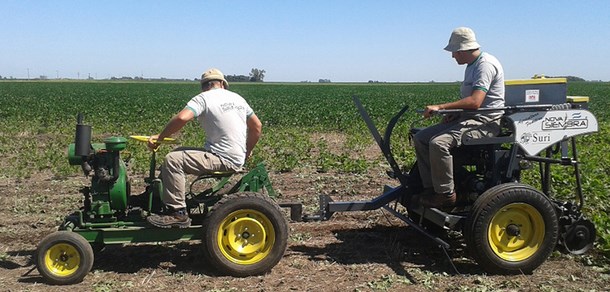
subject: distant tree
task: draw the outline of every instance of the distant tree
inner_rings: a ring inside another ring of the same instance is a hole
[[[585,81],[585,79],[575,76],[566,76],[564,77],[568,80],[566,81]]]
[[[535,79],[538,78],[566,78],[567,81],[586,81],[586,80],[580,77],[574,76],[548,76],[536,74],[533,78]]]
[[[225,79],[229,82],[246,82],[250,81],[251,78],[249,76],[241,75],[225,75]]]
[[[250,74],[250,81],[255,82],[263,82],[263,80],[266,72],[267,71],[256,68],[252,68]]]

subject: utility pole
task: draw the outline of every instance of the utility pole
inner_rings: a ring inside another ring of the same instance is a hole
[[[27,78],[29,81],[30,77],[30,70],[31,69],[27,68]]]

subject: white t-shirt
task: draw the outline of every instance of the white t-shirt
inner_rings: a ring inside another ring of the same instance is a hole
[[[236,170],[240,168],[245,163],[247,132],[247,118],[254,113],[252,109],[249,105],[239,94],[223,89],[213,89],[201,93],[193,98],[187,103],[186,108],[192,110],[201,126],[204,130],[206,134],[204,149],[219,156],[224,163]]]

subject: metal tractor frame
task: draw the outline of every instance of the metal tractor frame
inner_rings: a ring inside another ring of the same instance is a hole
[[[503,107],[505,113],[501,120],[502,132],[499,136],[471,140],[465,139],[462,146],[452,150],[458,203],[450,210],[423,207],[412,201],[413,196],[423,191],[416,161],[406,174],[399,166],[391,152],[390,139],[395,126],[408,107],[402,108],[390,121],[383,136],[379,133],[359,99],[354,95],[353,101],[391,168],[388,174],[399,181],[399,186],[385,188],[383,194],[368,201],[350,201],[336,202],[328,195],[319,195],[320,210],[317,214],[301,216],[303,221],[318,221],[329,220],[334,213],[383,209],[394,215],[444,249],[451,249],[451,245],[436,234],[437,230],[453,230],[462,232],[471,255],[486,272],[497,274],[531,273],[548,258],[556,246],[572,254],[582,254],[591,248],[595,239],[595,226],[581,213],[584,203],[576,144],[576,136],[597,132],[597,121],[582,103],[519,105]],[[576,202],[564,202],[551,198],[551,164],[572,168],[576,184],[574,189]],[[522,170],[529,169],[536,161],[539,165],[541,191],[520,182]],[[440,110],[438,114],[454,114],[463,110]],[[411,128],[411,136],[417,132],[418,128]]]
[[[163,211],[161,180],[156,175],[156,151],[151,154],[149,174],[145,181],[145,190],[137,195],[132,195],[123,151],[128,139],[121,137],[110,137],[99,143],[91,144],[91,126],[84,125],[82,114],[77,119],[75,141],[68,149],[70,165],[80,165],[85,175],[91,178],[90,186],[82,188],[83,206],[65,218],[58,230],[44,238],[37,247],[36,258],[38,271],[49,282],[55,284],[71,284],[81,281],[92,268],[94,255],[108,244],[201,240],[205,259],[221,273],[236,276],[258,275],[267,272],[277,264],[286,250],[288,234],[287,221],[281,208],[289,208],[292,221],[322,221],[331,219],[333,213],[385,209],[444,249],[452,249],[451,245],[435,234],[436,229],[461,231],[473,258],[487,272],[497,274],[530,273],[542,264],[556,247],[574,254],[582,254],[591,248],[595,239],[595,225],[581,213],[585,201],[581,183],[576,137],[598,132],[597,119],[587,108],[587,103],[577,102],[506,106],[500,121],[502,131],[499,136],[474,139],[463,139],[463,145],[452,150],[458,203],[450,210],[422,207],[412,198],[423,190],[416,161],[406,172],[398,165],[391,151],[390,139],[395,126],[409,108],[404,106],[389,122],[382,137],[359,99],[354,96],[353,101],[390,167],[389,175],[398,181],[398,186],[386,186],[382,195],[367,201],[333,201],[329,195],[319,195],[319,213],[302,215],[302,204],[298,202],[275,202],[276,195],[264,165],[259,164],[247,173],[209,173],[194,180],[187,195],[187,210],[194,224],[188,228],[155,228],[147,224],[146,216]],[[573,201],[561,201],[552,197],[552,164],[572,169],[575,183]],[[540,190],[521,182],[521,172],[539,163]],[[135,141],[147,142],[148,136],[131,136]],[[460,110],[441,110],[438,114],[454,114]],[[412,128],[410,134],[414,135],[419,129]],[[159,143],[175,143],[171,139]]]
[[[75,143],[70,145],[68,151],[70,164],[81,166],[85,175],[91,178],[91,184],[79,190],[83,196],[83,207],[66,217],[56,232],[50,234],[39,243],[36,254],[37,269],[49,283],[62,285],[80,282],[92,268],[94,255],[110,244],[167,242],[176,241],[201,240],[205,260],[222,274],[237,276],[259,275],[268,271],[280,261],[286,249],[288,230],[286,218],[278,204],[273,200],[277,195],[273,188],[264,164],[260,163],[246,173],[217,172],[201,175],[192,182],[186,196],[188,214],[194,224],[187,228],[156,228],[146,222],[146,216],[165,211],[161,198],[162,182],[156,175],[156,150],[151,153],[149,176],[145,178],[145,190],[140,194],[132,195],[125,161],[129,156],[120,153],[126,148],[127,139],[122,137],[110,137],[99,143],[91,144],[91,126],[83,124],[83,117],[79,114],[76,128]],[[133,140],[146,143],[149,136],[130,136]],[[159,143],[175,143],[171,138]]]

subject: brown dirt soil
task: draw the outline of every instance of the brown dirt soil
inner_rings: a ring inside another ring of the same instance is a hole
[[[88,184],[84,177],[55,178],[50,174],[42,172],[22,180],[0,178],[0,291],[118,291],[165,291],[178,289],[190,291],[427,291],[431,290],[458,291],[607,291],[610,284],[608,267],[595,265],[606,260],[593,250],[584,256],[571,256],[555,253],[531,275],[506,276],[485,274],[468,255],[461,234],[454,232],[442,235],[454,248],[446,252],[390,214],[381,210],[335,214],[328,222],[293,222],[289,224],[290,230],[288,247],[283,258],[271,272],[262,276],[238,278],[217,275],[202,259],[199,241],[109,246],[96,255],[92,270],[81,283],[68,287],[47,285],[34,267],[33,258],[38,241],[55,230],[65,215],[81,206],[79,188]],[[274,186],[282,195],[280,200],[303,202],[306,214],[317,211],[317,194],[330,194],[337,201],[368,200],[380,194],[384,184],[396,184],[385,175],[385,170],[380,167],[362,175],[335,173],[318,173],[306,170],[270,175]],[[136,194],[142,178],[132,178]]]
[[[606,290],[610,282],[608,270],[586,263],[596,256],[594,252],[580,258],[555,254],[531,275],[501,276],[484,274],[467,255],[460,234],[449,234],[444,237],[455,247],[446,254],[424,237],[384,211],[376,210],[367,212],[337,213],[330,221],[307,223],[290,223],[290,235],[288,248],[282,260],[270,273],[258,277],[235,278],[215,275],[213,270],[201,261],[200,242],[180,242],[115,246],[109,246],[96,256],[93,269],[81,284],[72,285],[69,289],[103,291],[129,290],[140,291],[177,289],[215,291],[360,291],[383,290],[402,291],[433,290],[460,291],[514,290],[573,291]],[[32,257],[40,239],[56,229],[63,216],[79,206],[79,187],[87,182],[83,177],[54,179],[49,175],[41,174],[26,180],[0,179],[0,217],[0,291],[62,291],[68,287],[46,285],[34,268]],[[381,185],[390,181],[380,172],[364,175],[304,173],[272,174],[275,186],[283,195],[282,199],[305,201],[307,212],[316,209],[316,195],[322,193],[332,194],[338,200],[369,199],[379,194]]]

